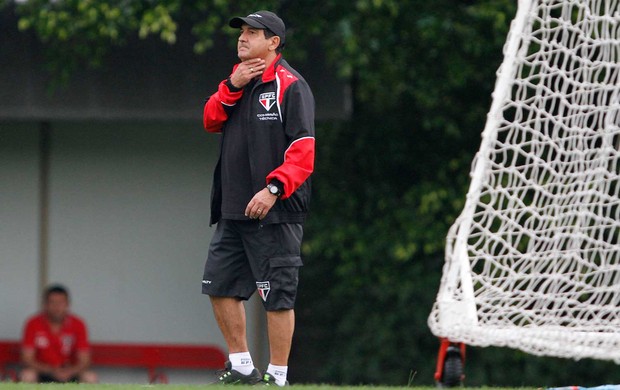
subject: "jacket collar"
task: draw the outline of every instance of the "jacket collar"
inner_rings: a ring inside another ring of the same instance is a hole
[[[265,69],[265,70],[262,75],[262,81],[265,82],[273,81],[275,79],[276,69],[282,59],[282,55],[280,52],[269,67]]]

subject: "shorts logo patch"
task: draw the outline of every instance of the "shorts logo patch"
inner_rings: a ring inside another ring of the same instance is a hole
[[[256,282],[258,292],[262,299],[266,302],[268,295],[270,291],[270,284],[269,280],[264,282]]]

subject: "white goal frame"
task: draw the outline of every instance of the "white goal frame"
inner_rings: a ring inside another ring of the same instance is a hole
[[[533,354],[573,358],[591,358],[620,361],[620,0],[520,0],[504,49],[504,60],[498,71],[493,100],[482,136],[481,145],[472,165],[471,182],[463,211],[449,230],[446,241],[445,262],[440,288],[428,322],[430,329],[436,336],[477,346],[508,346]]]

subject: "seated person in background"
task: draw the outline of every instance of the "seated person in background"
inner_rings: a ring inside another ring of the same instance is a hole
[[[68,290],[60,285],[53,285],[46,289],[43,296],[43,311],[27,320],[25,327],[22,344],[22,363],[24,367],[20,374],[20,380],[27,383],[48,382],[70,382],[97,383],[97,374],[89,370],[91,357],[86,325],[81,319],[69,312],[70,303]]]

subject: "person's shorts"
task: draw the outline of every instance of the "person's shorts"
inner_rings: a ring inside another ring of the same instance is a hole
[[[77,383],[79,382],[79,378],[80,377],[76,376],[70,378],[65,382],[61,382],[52,376],[45,374],[40,374],[42,373],[38,374],[38,383]]]
[[[239,221],[221,219],[218,224],[212,240],[205,265],[202,286],[203,294],[220,297],[232,297],[242,300],[248,300],[257,290],[267,311],[271,311],[293,309],[297,292],[299,267],[303,265],[300,254],[303,231],[303,224],[271,224],[263,225],[258,221]]]

